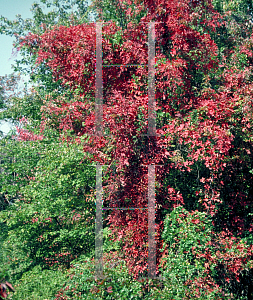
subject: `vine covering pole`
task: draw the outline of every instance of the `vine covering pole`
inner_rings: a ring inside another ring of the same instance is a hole
[[[156,136],[156,124],[155,101],[155,22],[149,22],[148,25],[148,133],[148,137]],[[148,168],[148,243],[149,247],[148,262],[148,278],[156,278],[156,254],[155,231],[155,165],[149,165]],[[102,137],[103,135],[103,79],[102,66],[103,68],[102,59],[102,26],[103,22],[96,22],[96,72],[95,93],[96,97],[95,110],[95,131],[97,136]],[[96,273],[96,278],[103,278],[103,237],[102,208],[102,193],[103,189],[102,184],[102,166],[97,164],[96,169],[96,224],[95,251]],[[127,208],[120,207],[119,209],[123,210]],[[114,65],[106,65],[107,68]],[[141,208],[132,208],[136,210]]]

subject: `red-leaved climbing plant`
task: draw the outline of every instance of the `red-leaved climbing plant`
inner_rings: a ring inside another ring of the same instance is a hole
[[[206,258],[206,273],[209,274],[209,263],[218,264],[221,260],[229,272],[238,279],[239,273],[252,258],[253,246],[244,247],[240,242],[240,235],[253,231],[253,220],[246,223],[245,216],[240,213],[238,207],[245,208],[248,213],[252,210],[252,189],[245,191],[245,180],[252,183],[252,173],[248,172],[244,180],[240,181],[241,167],[250,168],[252,164],[252,132],[253,108],[252,104],[253,88],[252,80],[253,54],[253,34],[244,43],[220,56],[218,46],[213,38],[218,28],[227,24],[214,9],[210,0],[206,1],[174,0],[170,1],[146,0],[141,4],[136,1],[136,7],[143,6],[149,13],[137,24],[129,23],[124,32],[112,22],[103,24],[103,65],[148,64],[148,22],[155,21],[156,43],[156,90],[157,136],[151,137],[146,136],[148,127],[148,66],[103,67],[103,125],[107,134],[102,137],[94,136],[95,116],[96,23],[86,24],[69,27],[59,26],[41,35],[30,34],[21,41],[21,47],[28,47],[33,53],[37,53],[37,64],[45,63],[52,71],[53,77],[76,94],[70,101],[60,94],[58,98],[48,96],[43,107],[44,119],[41,126],[57,124],[62,133],[62,138],[74,143],[83,143],[84,156],[93,153],[92,160],[109,166],[105,168],[106,179],[104,183],[104,207],[147,207],[148,170],[147,165],[156,164],[156,170],[156,217],[157,275],[162,254],[159,250],[164,245],[161,236],[163,229],[164,212],[169,212],[178,205],[208,213],[213,219],[213,225],[220,228],[219,232],[213,231],[213,246],[223,245],[222,250],[217,250],[216,255],[211,257],[207,246],[206,253],[194,252],[196,256]],[[148,218],[146,210],[112,210],[107,216],[114,238],[122,241],[122,250],[130,271],[136,278],[147,271],[148,243]],[[195,282],[186,282],[189,286],[202,287],[212,290],[213,280],[207,277]],[[195,179],[191,196],[187,194],[182,182],[190,177]],[[220,213],[220,207],[226,207],[229,211],[229,221],[225,221]],[[244,67],[240,67],[242,53],[246,60]],[[241,250],[236,252],[228,251],[233,246]],[[116,36],[121,31],[121,38],[117,41]],[[234,189],[228,189],[234,181]]]

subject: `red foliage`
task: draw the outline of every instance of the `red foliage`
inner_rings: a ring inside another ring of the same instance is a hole
[[[34,133],[22,128],[20,128],[17,126],[16,125],[17,134],[18,132],[17,139],[17,140],[22,141],[31,141],[42,140],[43,138],[43,136],[42,135],[38,135],[34,134]],[[23,117],[19,120],[21,124],[25,124],[25,126],[28,122],[28,120]]]
[[[110,176],[104,189],[106,197],[104,204],[110,207],[147,207],[147,168],[142,165],[156,164],[165,166],[156,168],[157,189],[156,194],[156,204],[169,210],[178,205],[184,205],[184,198],[181,192],[169,186],[164,186],[165,180],[175,169],[183,173],[190,172],[197,162],[203,162],[209,173],[207,177],[198,178],[201,189],[195,192],[202,209],[212,216],[216,216],[218,204],[223,202],[220,193],[224,184],[221,178],[226,167],[232,166],[231,153],[235,136],[232,132],[235,125],[239,125],[239,130],[252,146],[252,102],[253,84],[248,78],[252,73],[252,47],[253,35],[240,49],[248,55],[251,64],[242,70],[235,66],[238,59],[235,52],[231,59],[235,67],[229,69],[224,66],[219,89],[211,88],[210,76],[223,66],[218,58],[217,46],[209,34],[222,24],[220,15],[214,11],[210,1],[199,1],[177,0],[169,1],[144,1],[143,5],[149,9],[149,14],[136,25],[130,24],[122,36],[122,45],[113,45],[112,40],[119,28],[113,23],[103,24],[103,64],[147,64],[147,22],[156,20],[156,61],[160,61],[156,68],[156,107],[169,116],[156,132],[162,136],[143,138],[147,131],[148,107],[147,80],[148,76],[147,67],[103,67],[104,114],[103,125],[110,130],[110,136],[98,137],[91,135],[89,141],[84,143],[84,151],[93,153],[93,160],[105,164],[117,163],[116,174],[108,170]],[[63,132],[73,129],[76,135],[74,142],[80,142],[80,136],[93,133],[95,122],[94,102],[95,92],[95,55],[96,37],[95,24],[84,24],[68,28],[62,26],[46,32],[41,36],[30,35],[23,40],[23,45],[29,46],[33,41],[37,41],[39,47],[37,63],[45,62],[52,70],[55,80],[59,79],[72,90],[79,90],[79,101],[74,100],[67,103],[61,98],[46,103],[44,109],[48,114],[57,119]],[[123,251],[131,273],[137,276],[147,270],[148,242],[148,218],[146,210],[116,211],[109,213],[108,219],[112,230],[118,240],[124,240]],[[251,247],[243,258],[238,256],[234,259],[233,254],[225,250],[229,247],[225,236],[217,235],[216,241],[226,244],[223,253],[218,253],[217,257],[226,257],[228,262],[227,268],[237,276],[241,266],[253,256]],[[160,208],[156,211],[157,272],[162,253],[158,250],[162,247],[161,234],[163,227],[163,217]],[[205,88],[197,87],[198,93],[194,84],[201,75],[210,86]],[[212,280],[207,276],[194,285],[213,286]],[[237,195],[230,193],[231,205],[235,209]],[[204,27],[205,33],[192,29],[194,25]],[[243,220],[238,217],[233,222],[238,222],[243,231]],[[243,114],[238,114],[238,108],[244,105]],[[140,108],[142,108],[143,120],[139,122]],[[133,78],[133,74],[138,79],[138,83]],[[230,243],[236,242],[230,237]],[[172,147],[178,145],[177,151]],[[86,95],[91,101],[85,100]]]

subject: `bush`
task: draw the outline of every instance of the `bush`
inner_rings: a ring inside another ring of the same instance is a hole
[[[55,296],[57,290],[61,287],[63,283],[66,278],[66,273],[58,270],[44,270],[39,266],[35,266],[32,270],[25,273],[14,287],[16,292],[13,295],[9,294],[9,299],[16,300],[22,300],[26,299],[35,300],[50,300],[54,299],[54,294]]]
[[[186,299],[191,299],[187,297],[201,297],[201,299],[220,299],[219,286],[215,284],[206,272],[206,259],[201,257],[197,257],[197,253],[204,254],[207,250],[213,255],[213,250],[210,245],[212,234],[212,225],[211,220],[206,213],[202,213],[197,211],[190,213],[182,207],[178,205],[171,213],[167,215],[164,224],[164,231],[162,237],[164,241],[164,248],[160,251],[164,251],[167,247],[167,255],[162,261],[163,268],[160,269],[163,277],[165,277],[165,286],[162,292],[159,299],[173,299],[177,300]],[[205,281],[209,280],[208,290],[203,286],[198,288],[199,282],[201,282],[203,277]],[[210,265],[210,273],[214,272],[215,265]],[[194,284],[197,292],[192,289]]]
[[[45,266],[63,265],[69,268],[72,260],[82,254],[89,253],[94,245],[95,207],[95,202],[91,190],[95,183],[94,168],[87,166],[83,161],[83,154],[78,146],[72,146],[65,144],[59,145],[55,142],[47,146],[42,140],[41,144],[26,144],[27,148],[35,147],[41,157],[34,168],[33,173],[28,182],[21,189],[19,198],[5,210],[0,212],[0,222],[4,222],[8,232],[7,237],[3,242],[3,247],[10,248],[11,252],[10,266],[15,272],[14,276],[20,276],[25,272],[37,265]],[[26,163],[29,164],[28,158]],[[16,164],[23,163],[22,161]]]
[[[147,292],[143,284],[140,280],[134,280],[132,276],[128,274],[128,270],[124,262],[116,259],[117,262],[104,264],[104,274],[105,278],[96,280],[95,277],[95,264],[94,259],[84,257],[74,264],[74,268],[72,270],[68,281],[62,289],[57,293],[57,300],[64,299],[83,299],[88,300],[97,299],[95,300],[104,299],[125,299],[129,300],[152,299],[152,291]]]

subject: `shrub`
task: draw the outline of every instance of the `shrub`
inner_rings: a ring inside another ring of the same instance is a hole
[[[65,272],[58,270],[44,270],[39,266],[35,266],[32,270],[25,273],[23,275],[15,286],[15,292],[12,297],[10,294],[10,299],[15,300],[22,300],[26,299],[35,300],[50,300],[54,299],[54,296],[56,292],[61,286],[66,278],[66,270]]]

